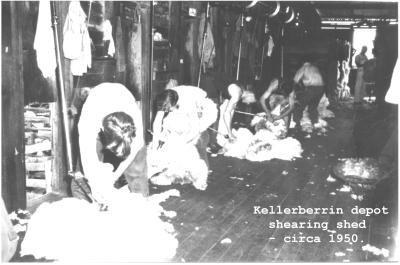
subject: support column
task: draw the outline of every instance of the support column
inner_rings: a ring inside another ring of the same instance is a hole
[[[138,57],[140,57],[141,69],[141,74],[140,79],[141,81],[139,85],[141,105],[142,114],[143,122],[143,128],[146,142],[150,142],[150,136],[146,131],[151,128],[151,119],[150,115],[151,107],[152,76],[152,69],[153,71],[152,63],[153,59],[152,52],[152,33],[153,21],[152,2],[140,2],[140,14],[142,52],[137,54]]]
[[[26,195],[25,190],[26,186],[25,167],[24,126],[24,94],[23,71],[22,34],[22,14],[23,2],[17,2],[11,1],[1,3],[4,14],[9,11],[9,23],[2,23],[3,38],[5,31],[9,32],[10,41],[4,46],[2,46],[2,179],[2,196],[8,212],[21,208],[26,209]]]

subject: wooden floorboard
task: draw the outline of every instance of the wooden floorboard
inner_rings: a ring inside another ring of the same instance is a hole
[[[180,256],[178,250],[178,257],[182,258],[187,261],[198,260],[199,256],[201,256],[203,251],[207,251],[208,248],[217,241],[223,232],[227,229],[225,225],[230,224],[234,221],[236,213],[235,212],[235,205],[240,205],[241,202],[248,197],[248,194],[254,192],[252,189],[257,189],[252,186],[248,189],[238,189],[232,192],[231,196],[225,196],[223,200],[218,201],[219,206],[212,209],[212,214],[198,220],[199,227],[202,228],[198,231],[193,231],[188,239],[182,244],[180,248],[182,251]]]
[[[398,180],[397,172],[390,178],[379,183],[375,189],[366,190],[356,186],[349,192],[338,191],[345,185],[343,181],[328,182],[327,178],[331,173],[331,166],[340,158],[371,155],[386,140],[381,137],[376,138],[367,130],[374,117],[367,111],[341,109],[336,114],[338,118],[328,121],[332,128],[326,136],[314,136],[310,138],[299,137],[304,151],[301,158],[290,161],[276,160],[261,162],[252,162],[224,156],[210,157],[210,173],[208,179],[208,188],[204,191],[196,190],[192,185],[150,186],[151,194],[159,193],[171,189],[180,190],[180,197],[169,197],[162,205],[166,210],[176,211],[177,215],[168,221],[174,226],[179,245],[173,262],[358,262],[385,261],[389,259],[361,250],[366,244],[388,249],[393,256],[398,222]],[[300,215],[290,214],[276,215],[272,214],[262,215],[254,215],[254,205],[264,207],[272,206],[313,208],[324,207],[343,208],[344,215],[332,215],[312,214]],[[284,222],[329,222],[328,230],[300,228],[269,228],[269,223],[277,220]],[[352,214],[350,210],[354,207],[389,207],[389,215],[364,216]],[[290,235],[301,236],[319,236],[322,242],[317,243],[284,242],[283,238]],[[357,242],[329,242],[329,234],[356,234],[358,238]],[[365,220],[367,228],[338,229],[335,224],[344,220],[357,223]],[[351,194],[364,195],[361,201],[353,199]],[[384,127],[379,130],[385,136]]]
[[[253,216],[248,217],[252,222],[242,233],[241,237],[236,244],[232,245],[229,250],[220,257],[220,261],[234,261],[236,260],[257,261],[253,260],[257,255],[263,245],[272,235],[272,231],[266,227],[270,220],[277,218],[274,216]],[[253,202],[249,201],[249,204],[266,206],[271,205],[281,205],[288,197],[289,193],[298,192],[292,188],[296,187],[300,187],[308,181],[308,176],[302,176],[294,174],[294,170],[285,177],[280,178],[285,180],[285,182],[277,182],[272,185],[269,185],[269,190],[273,193],[261,193],[259,197]],[[286,187],[286,191],[282,188]],[[269,195],[276,195],[274,196],[267,196]]]
[[[243,204],[239,205],[235,211],[239,215],[234,223],[230,226],[228,228],[224,235],[221,236],[221,239],[225,238],[229,238],[233,242],[237,242],[243,244],[242,236],[244,232],[250,225],[254,229],[256,229],[255,225],[257,225],[252,221],[255,219],[252,213],[253,211],[253,206],[258,203],[264,206],[265,197],[269,195],[274,199],[278,198],[275,192],[272,193],[263,191],[268,189],[264,188],[262,182],[260,191],[257,196],[257,190],[253,191],[254,197],[250,196],[243,202]],[[232,244],[222,244],[219,242],[215,242],[213,246],[206,251],[201,257],[200,261],[209,261],[207,262],[219,261],[225,252],[229,250]],[[281,179],[288,177],[279,176],[279,181],[265,183],[269,186],[274,183],[280,183]],[[259,220],[259,222],[264,223],[264,220]],[[259,231],[259,233],[263,234],[263,231]],[[230,259],[233,256],[229,256]]]
[[[213,173],[210,177],[211,180],[206,193],[200,191],[194,192],[195,194],[190,194],[191,198],[188,203],[184,203],[185,207],[178,208],[178,215],[173,222],[179,224],[179,233],[185,235],[180,242],[183,243],[187,238],[191,236],[190,232],[194,232],[201,227],[196,224],[202,223],[202,220],[210,218],[216,212],[221,211],[222,208],[225,208],[225,203],[232,198],[232,197],[236,192],[238,183],[229,178],[230,174],[228,169],[224,175]],[[221,191],[221,187],[225,187]]]
[[[315,136],[310,139],[300,138],[304,150],[302,158],[291,161],[276,160],[261,162],[254,162],[221,156],[209,158],[211,171],[206,192],[185,187],[180,197],[166,202],[163,206],[169,210],[177,211],[177,216],[171,221],[177,232],[179,247],[173,261],[182,262],[309,262],[383,261],[383,257],[374,255],[361,249],[366,243],[379,247],[385,247],[394,252],[394,236],[397,230],[397,185],[391,180],[372,191],[368,191],[354,188],[351,192],[339,192],[345,183],[338,181],[328,183],[327,179],[331,172],[331,167],[339,158],[354,157],[359,150],[359,141],[354,138],[355,127],[366,121],[350,110],[344,110],[338,113],[338,118],[328,121],[332,128],[326,136]],[[263,207],[280,205],[284,207],[324,207],[343,208],[344,215],[253,215],[253,208],[256,204]],[[283,222],[319,221],[329,223],[328,232],[321,229],[269,229],[268,223],[277,219]],[[390,216],[378,216],[366,217],[350,213],[350,209],[357,205],[361,207],[377,207],[385,205],[392,209]],[[283,243],[283,237],[288,235],[305,236],[319,236],[322,243]],[[355,222],[366,221],[367,229],[337,229],[336,223],[344,220]],[[329,242],[329,234],[340,234],[357,234],[358,242]],[[351,198],[352,194],[363,195],[364,199],[360,201]]]
[[[259,175],[258,179],[255,179],[255,183],[249,182],[251,183],[241,182],[243,186],[239,188],[235,196],[230,200],[226,203],[222,204],[222,209],[217,215],[213,216],[207,220],[204,224],[205,227],[208,227],[212,230],[221,230],[214,233],[211,233],[210,237],[205,239],[200,242],[201,248],[199,249],[194,248],[188,256],[190,257],[185,260],[191,260],[193,256],[195,256],[203,250],[203,246],[206,246],[204,251],[207,251],[209,247],[214,245],[215,243],[219,242],[219,238],[214,237],[220,232],[228,230],[230,225],[236,221],[237,221],[237,210],[242,205],[242,201],[247,199],[248,196],[252,196],[257,194],[256,190],[258,190],[264,187],[259,182],[266,183],[273,181],[278,181],[280,172],[270,172]],[[267,167],[266,169],[270,170],[272,169]],[[221,223],[217,221],[222,219]]]

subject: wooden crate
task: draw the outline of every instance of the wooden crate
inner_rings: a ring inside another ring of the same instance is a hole
[[[25,106],[25,156],[26,178],[26,185],[27,189],[36,190],[43,190],[45,194],[52,192],[53,168],[54,163],[53,136],[53,130],[54,126],[53,121],[54,103],[39,104],[37,103],[34,105],[40,105],[34,107],[31,105]],[[43,194],[38,194],[38,198]]]

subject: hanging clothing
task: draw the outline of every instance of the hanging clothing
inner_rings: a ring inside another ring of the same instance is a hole
[[[142,72],[142,60],[141,62],[142,54],[142,23],[135,23],[131,25],[133,26],[132,30],[130,34],[128,46],[128,58],[129,80],[129,88],[133,88],[135,98],[141,98],[141,93],[140,89]]]
[[[193,23],[189,23],[189,26],[186,37],[185,38],[185,51],[189,53],[187,54],[192,58],[194,53],[193,48],[193,44],[192,46],[193,41],[194,33],[193,35],[194,29]]]
[[[273,50],[274,46],[274,42],[272,37],[270,34],[268,41],[268,47],[267,56],[270,57],[271,57]]]
[[[203,59],[203,63],[202,67],[205,68],[213,68],[214,64],[214,62],[213,61],[216,55],[215,50],[214,41],[212,32],[211,25],[209,21],[207,21],[206,38],[205,36],[204,42]],[[198,46],[199,58],[201,58],[202,48],[203,37],[204,25],[206,18],[205,14],[203,12],[199,25]]]
[[[82,9],[79,1],[71,1],[68,12],[65,22],[63,32],[64,36],[63,41],[63,50],[65,58],[70,59],[71,61],[71,71],[72,75],[77,76],[81,76],[87,72],[87,68],[91,68],[92,57],[91,56],[91,41],[87,27],[85,22],[86,20],[86,15]]]
[[[109,20],[105,20],[102,25],[103,31],[103,41],[109,41],[108,50],[108,52],[107,52],[109,56],[113,57],[115,53],[115,48],[114,41],[112,35],[112,26]]]
[[[122,29],[121,18],[120,16],[117,17],[116,34],[116,50],[115,54],[116,60],[116,67],[117,73],[123,72],[126,70],[125,51],[125,45],[124,45]]]
[[[45,78],[54,77],[55,75],[55,69],[57,65],[56,60],[55,51],[54,38],[51,21],[51,16],[50,1],[44,0],[45,1],[40,1],[39,6],[38,18],[35,37],[34,44],[34,49],[36,50],[38,67],[39,67],[42,73]]]

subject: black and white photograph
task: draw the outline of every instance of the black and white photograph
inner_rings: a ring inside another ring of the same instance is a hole
[[[59,1],[42,0],[38,1],[1,1],[1,196],[1,262],[124,263],[166,262],[177,263],[364,262],[399,262],[400,244],[398,232],[398,107],[400,101],[400,63],[398,59],[398,1],[178,1]]]

